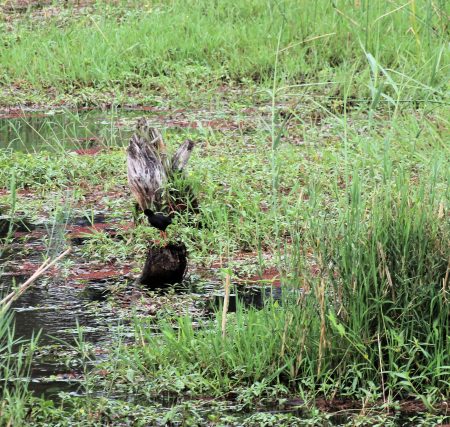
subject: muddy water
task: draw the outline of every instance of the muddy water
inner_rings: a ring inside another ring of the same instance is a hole
[[[78,387],[77,379],[80,374],[78,367],[69,367],[65,365],[64,357],[76,353],[71,346],[76,347],[75,340],[77,336],[77,322],[83,328],[85,340],[98,346],[106,345],[109,332],[116,327],[117,322],[104,306],[99,306],[99,312],[95,313],[89,306],[90,301],[74,288],[56,280],[46,284],[39,283],[27,292],[13,305],[16,337],[28,338],[40,332],[39,348],[32,366],[31,376],[32,380],[30,388],[38,394],[52,395],[61,391],[77,391]],[[17,277],[20,282],[26,278]]]
[[[85,217],[69,218],[67,224],[28,224],[29,231],[17,231],[9,250],[3,251],[1,262],[0,294],[4,294],[13,286],[24,282],[37,268],[45,255],[53,257],[62,252],[67,240],[73,244],[73,252],[64,260],[72,263],[64,274],[64,266],[39,280],[16,301],[12,307],[15,315],[15,336],[28,339],[40,332],[39,349],[33,363],[31,389],[48,397],[54,397],[59,391],[81,392],[79,387],[82,374],[80,367],[66,364],[70,356],[76,356],[76,341],[78,337],[78,326],[82,327],[84,340],[93,346],[96,360],[101,360],[103,353],[120,327],[122,334],[131,334],[131,328],[124,319],[118,317],[120,302],[111,305],[109,290],[111,286],[122,285],[121,298],[125,299],[137,289],[132,276],[125,271],[108,267],[101,270],[94,270],[99,267],[89,262],[79,256],[77,248],[85,242],[86,237],[76,238],[77,230],[86,230],[90,226],[107,226],[114,229],[115,224],[101,211],[89,219]],[[175,293],[189,295],[207,308],[202,313],[209,316],[223,305],[223,286],[220,282],[188,281],[175,287]],[[239,300],[245,306],[261,308],[268,297],[281,298],[281,289],[276,289],[240,286],[234,286],[230,297],[229,312],[235,311]],[[50,240],[52,245],[44,244]],[[145,288],[138,291],[145,292]]]
[[[95,280],[70,278],[61,269],[52,271],[39,280],[20,297],[12,306],[15,324],[15,337],[28,339],[40,333],[39,348],[32,365],[31,381],[31,389],[40,394],[52,395],[60,391],[77,391],[80,373],[79,367],[67,366],[68,357],[76,352],[76,341],[78,337],[78,325],[82,328],[84,341],[91,343],[101,355],[101,348],[107,346],[120,321],[109,306],[105,298],[99,298],[99,292],[94,290],[98,287],[105,291],[105,284]],[[23,283],[37,269],[45,255],[55,255],[61,252],[65,238],[64,234],[65,224],[51,225],[41,224],[30,228],[29,232],[17,231],[11,244],[3,249],[1,260],[0,295],[7,293],[13,286]],[[69,259],[81,267],[85,261],[77,257],[76,249]],[[119,275],[110,279],[114,284],[123,283],[129,278]],[[84,224],[85,219],[79,218],[72,222]],[[50,240],[51,246],[44,244]]]

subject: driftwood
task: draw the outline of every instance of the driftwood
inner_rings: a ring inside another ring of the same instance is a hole
[[[191,205],[198,206],[193,199],[192,190],[185,184],[180,191],[174,187],[183,182],[183,171],[188,161],[194,147],[194,143],[188,139],[181,145],[170,159],[164,142],[161,133],[150,125],[145,119],[138,120],[136,133],[131,137],[127,153],[128,182],[131,191],[136,199],[141,210],[150,209],[156,212],[182,211]]]
[[[185,141],[170,158],[167,149],[160,132],[151,126],[145,119],[138,120],[136,133],[131,137],[127,153],[128,183],[140,209],[143,211],[150,210],[153,219],[156,211],[172,217],[173,213],[185,211],[191,208],[197,209],[197,202],[192,190],[184,178],[184,169],[189,159],[194,146],[193,142],[189,140]],[[186,272],[187,260],[187,252],[184,243],[171,243],[163,247],[156,247],[149,245],[146,261],[139,282],[152,288],[162,287],[166,285],[181,282]],[[151,222],[148,216],[151,225],[162,230],[155,221]]]
[[[139,282],[151,288],[160,288],[170,284],[180,283],[183,279],[186,271],[187,263],[187,252],[184,243],[171,243],[163,247],[158,248],[154,247],[149,247],[146,261]]]

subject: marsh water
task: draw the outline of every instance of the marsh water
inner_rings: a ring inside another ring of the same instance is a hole
[[[16,338],[28,339],[39,334],[39,350],[32,366],[32,377],[31,388],[39,394],[53,395],[61,391],[78,391],[80,371],[78,367],[64,366],[62,354],[67,353],[67,357],[76,353],[81,330],[83,334],[83,340],[91,344],[97,357],[101,360],[103,351],[114,336],[120,333],[122,338],[132,334],[130,322],[121,312],[120,305],[112,303],[111,288],[121,287],[120,297],[123,301],[134,292],[145,292],[146,290],[136,284],[135,278],[119,269],[115,270],[109,266],[104,270],[98,270],[98,265],[91,265],[78,255],[77,246],[82,245],[84,240],[71,239],[74,248],[70,258],[64,261],[69,264],[65,272],[59,271],[39,280],[18,299],[13,305]],[[29,232],[18,232],[2,256],[2,277],[0,283],[0,293],[4,294],[27,279],[39,265],[45,255],[61,252],[62,242],[54,236],[50,246],[46,247],[43,243],[50,240],[50,235],[55,236],[54,225],[41,224],[33,227]],[[180,294],[189,294],[201,301],[207,312],[211,313],[222,305],[223,301],[222,285],[218,282],[193,282],[189,279],[184,283],[176,286],[174,291]],[[269,288],[250,287],[239,293],[239,299],[243,304],[261,308],[265,298],[269,297],[271,292]],[[235,311],[238,297],[236,293],[231,293],[229,311]],[[75,218],[68,224],[78,224],[77,227],[84,227],[88,221],[82,218]],[[96,215],[94,221],[98,220],[104,223],[105,215]],[[59,227],[67,229],[67,224],[63,223]],[[70,240],[70,232],[65,237]],[[279,288],[274,295],[279,296]],[[89,273],[91,266],[93,271]]]
[[[101,348],[110,337],[118,322],[107,305],[96,301],[86,290],[95,285],[95,281],[87,280],[80,280],[55,270],[40,279],[17,300],[13,303],[12,308],[14,313],[15,337],[27,340],[35,336],[39,335],[39,345],[31,369],[31,389],[40,394],[54,394],[60,391],[77,390],[77,375],[71,367],[64,365],[65,353],[67,357],[76,352],[76,341],[80,339],[79,332],[83,330],[83,339],[92,343]],[[4,295],[29,278],[47,256],[53,257],[60,253],[63,243],[64,234],[60,234],[57,230],[64,231],[66,224],[42,224],[35,225],[28,223],[29,231],[17,231],[2,251],[1,266],[0,294]],[[76,256],[76,252],[67,262],[76,263],[78,268],[85,263]]]
[[[104,350],[115,334],[132,334],[129,319],[121,315],[120,305],[113,304],[110,289],[121,288],[121,298],[125,299],[135,292],[146,292],[135,284],[136,278],[128,270],[90,263],[81,256],[79,249],[86,241],[86,236],[81,233],[89,227],[101,227],[102,231],[114,230],[118,219],[108,218],[107,212],[97,212],[89,218],[72,212],[56,220],[43,218],[34,223],[28,218],[22,218],[16,225],[12,238],[1,251],[0,280],[0,296],[9,291],[32,275],[45,257],[56,257],[69,242],[73,247],[72,253],[62,261],[62,268],[41,278],[13,304],[16,337],[28,339],[39,334],[39,349],[33,362],[31,387],[36,393],[55,396],[59,391],[79,392],[80,367],[65,364],[76,351],[77,343],[81,338],[92,345],[97,358],[101,360]],[[27,114],[22,111],[0,115],[0,149],[34,152],[75,151],[85,155],[93,155],[98,147],[125,146],[133,130],[136,117],[143,115],[143,111],[125,110],[100,110],[39,112]],[[189,281],[176,287],[176,292],[193,295],[212,313],[223,303],[222,284],[213,280]],[[240,298],[244,304],[261,307],[264,299],[272,291],[262,288],[250,287],[241,292]],[[164,119],[168,124],[189,126],[189,121],[180,121],[180,116],[168,115],[160,111],[145,111],[145,116],[159,122]],[[235,311],[237,299],[236,293],[231,293],[229,311]]]
[[[88,150],[95,147],[126,146],[135,126],[136,119],[144,116],[148,121],[156,126],[175,130],[188,129],[193,132],[201,132],[205,129],[210,129],[232,131],[241,130],[245,120],[251,118],[252,112],[243,111],[239,113],[228,111],[225,120],[223,112],[204,110],[189,111],[184,109],[170,110],[164,108],[143,106],[139,107],[130,106],[119,108],[70,110],[64,109],[30,113],[22,110],[16,110],[6,113],[0,113],[0,149],[6,149],[30,152],[68,150]]]
[[[135,285],[130,277],[113,277],[108,280],[102,279],[84,280],[82,284],[77,285],[77,281],[67,282],[63,279],[54,278],[39,282],[18,299],[13,305],[16,338],[29,339],[39,334],[39,350],[33,363],[31,389],[39,394],[43,393],[48,396],[54,395],[61,391],[78,391],[78,380],[81,373],[78,366],[72,367],[64,365],[61,356],[77,356],[79,332],[82,331],[84,341],[91,344],[98,360],[102,359],[103,349],[107,349],[113,337],[120,333],[123,340],[133,336],[132,328],[129,321],[118,314],[108,301],[110,292],[108,287],[123,284],[129,287],[128,293],[132,293]],[[220,289],[220,284],[211,283],[194,285],[190,283],[177,286],[176,293],[191,293],[203,298],[211,313],[222,306],[224,296]],[[249,288],[238,295],[241,303],[261,308],[265,300],[271,291],[266,289]],[[5,274],[1,280],[0,291],[11,289],[13,283],[23,283],[29,276]],[[238,297],[234,292],[230,297],[230,312],[235,311]]]
[[[91,217],[77,216],[76,209],[59,219],[42,218],[34,222],[28,218],[21,218],[11,239],[0,250],[0,296],[4,294],[31,276],[45,257],[56,257],[69,242],[73,248],[72,253],[61,262],[61,267],[40,279],[14,303],[15,338],[29,339],[39,334],[39,346],[32,363],[30,388],[37,394],[54,399],[62,392],[83,395],[83,368],[75,362],[80,341],[90,344],[94,357],[89,363],[89,369],[95,368],[95,364],[104,358],[109,344],[119,335],[124,340],[133,338],[133,328],[129,309],[135,294],[140,295],[148,291],[136,283],[137,275],[129,270],[86,260],[79,251],[88,238],[80,232],[90,227],[98,227],[113,236],[118,227],[117,218],[109,217],[107,212],[94,212]],[[59,150],[76,151],[84,155],[93,155],[97,147],[114,146],[126,146],[137,116],[142,116],[142,111],[94,111],[39,113],[18,117],[0,116],[0,148],[30,152]],[[193,311],[192,316],[208,316],[221,307],[224,299],[223,284],[214,277],[197,279],[188,275],[186,282],[174,287],[173,292],[191,296],[203,307],[200,311]],[[233,286],[229,304],[229,312],[235,311],[239,301],[242,305],[261,308],[268,298],[281,299],[281,288],[265,286],[241,286]],[[161,121],[161,112],[147,112],[147,116],[154,117],[155,122]],[[284,410],[298,415],[298,409],[288,409]],[[341,422],[340,418],[334,421],[337,425]]]
[[[132,131],[120,121],[117,111],[85,110],[80,112],[62,111],[43,112],[28,114],[21,112],[0,115],[0,148],[30,152],[65,150],[89,149],[100,144],[108,146],[122,144],[126,142]],[[121,112],[121,118],[132,118],[137,115],[133,111]]]

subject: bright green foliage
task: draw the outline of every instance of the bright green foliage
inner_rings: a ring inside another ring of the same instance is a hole
[[[175,327],[163,322],[160,326],[162,333],[154,335],[144,322],[138,322],[137,343],[145,342],[132,357],[125,351],[124,362],[130,369],[145,372],[145,390],[157,393],[161,391],[222,394],[230,392],[239,386],[262,382],[267,386],[282,383],[293,390],[323,391],[353,396],[368,392],[375,399],[381,395],[385,398],[406,396],[408,392],[420,398],[431,408],[433,400],[447,395],[450,375],[450,312],[448,284],[443,283],[448,272],[450,232],[448,220],[438,215],[439,201],[433,182],[412,189],[405,176],[400,176],[394,184],[383,186],[383,191],[372,197],[364,197],[357,179],[349,190],[350,203],[337,218],[325,217],[316,224],[312,221],[308,236],[300,241],[296,250],[304,268],[308,268],[303,251],[317,241],[317,251],[313,253],[319,263],[319,275],[302,271],[302,289],[285,287],[282,301],[267,300],[263,310],[237,308],[237,312],[229,316],[226,337],[222,337],[220,312],[213,325],[198,330],[190,318],[180,318]]]
[[[277,1],[254,0],[242,2],[230,1],[175,1],[168,2],[125,2],[121,5],[99,2],[73,16],[77,9],[63,8],[53,17],[44,19],[33,15],[1,24],[3,29],[0,41],[3,47],[0,52],[1,82],[6,85],[16,84],[22,91],[30,92],[30,86],[43,92],[50,86],[69,95],[86,88],[86,96],[94,100],[88,90],[124,92],[137,86],[142,94],[169,92],[171,87],[184,92],[188,87],[217,86],[224,83],[272,82],[279,35],[280,47],[278,77],[290,84],[327,82],[327,95],[341,95],[349,76],[354,75],[352,95],[377,97],[376,92],[385,90],[394,98],[417,98],[442,95],[447,77],[448,57],[444,54],[448,14],[443,1],[418,0],[404,5],[377,0],[354,2],[349,0],[332,2],[327,0]],[[373,82],[369,93],[366,83],[372,73]],[[377,73],[375,63],[379,64],[383,72]]]
[[[450,384],[450,246],[450,178],[446,86],[448,79],[448,14],[445,1],[413,0],[402,4],[378,0],[186,1],[154,2],[97,2],[85,9],[62,5],[57,14],[44,18],[33,10],[1,21],[0,49],[0,103],[73,101],[84,104],[144,102],[166,107],[172,128],[164,135],[171,149],[187,137],[197,142],[185,179],[199,200],[198,216],[178,215],[169,229],[169,239],[181,239],[188,247],[191,273],[220,274],[213,266],[219,261],[238,283],[270,266],[280,274],[283,296],[279,302],[269,299],[261,310],[241,306],[227,316],[226,335],[222,335],[220,310],[209,319],[174,315],[174,307],[163,307],[155,315],[135,319],[135,340],[124,343],[122,335],[116,338],[100,375],[83,360],[85,398],[62,397],[61,405],[38,399],[27,419],[37,425],[100,425],[117,422],[139,425],[178,423],[199,426],[206,418],[214,425],[270,425],[301,422],[289,414],[254,414],[235,419],[222,407],[200,416],[196,400],[173,403],[173,396],[232,398],[236,408],[247,411],[298,394],[310,409],[316,396],[342,396],[395,409],[397,400],[415,395],[431,411],[449,396]],[[23,140],[7,141],[0,153],[0,189],[12,188],[1,200],[8,211],[34,216],[60,215],[66,220],[72,207],[88,217],[100,204],[108,216],[129,222],[131,200],[126,188],[125,140],[114,130],[121,109],[112,113],[102,135],[80,133],[67,122],[50,122],[36,152]],[[140,269],[149,241],[157,239],[157,231],[141,224],[134,228],[123,227],[114,237],[100,230],[88,236],[76,255],[90,261],[122,263]],[[24,385],[14,396],[8,387],[0,391],[9,408],[0,407],[0,421],[22,422],[31,401]],[[69,152],[86,137],[94,136],[103,150],[91,157]],[[0,318],[0,349],[12,355],[10,317]],[[354,419],[352,425],[393,425],[395,421],[378,414],[372,418]],[[15,374],[10,356],[0,356],[0,375],[7,379]],[[174,107],[186,107],[182,121],[199,123],[195,131],[179,128]],[[312,411],[302,425],[326,425],[328,416]],[[223,119],[224,129],[216,130],[203,118],[213,111],[213,122]],[[16,188],[29,190],[33,196],[14,199]],[[74,112],[72,119],[81,124],[85,117]],[[100,387],[103,398],[91,396]],[[77,344],[85,350],[81,333]],[[428,425],[436,425],[438,418],[430,418]],[[139,402],[129,403],[131,393]],[[13,146],[28,152],[10,151]]]

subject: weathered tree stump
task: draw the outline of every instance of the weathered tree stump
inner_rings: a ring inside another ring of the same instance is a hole
[[[127,153],[128,182],[132,193],[135,197],[140,209],[146,213],[150,224],[164,232],[166,227],[161,227],[160,223],[164,222],[159,212],[171,218],[175,212],[197,210],[198,204],[192,189],[185,179],[184,170],[195,144],[189,140],[185,141],[170,158],[161,134],[158,130],[152,127],[145,119],[138,120],[136,133],[131,137]],[[181,282],[186,272],[187,262],[187,252],[184,243],[172,243],[160,248],[149,245],[147,257],[139,282],[152,288],[156,288]],[[159,217],[160,221],[156,221]]]
[[[161,133],[150,125],[145,119],[138,120],[136,133],[131,137],[127,151],[127,157],[128,181],[130,189],[142,210],[149,209],[153,211],[166,213],[173,212],[181,212],[192,206],[197,207],[197,202],[191,187],[185,182],[184,171],[195,144],[187,139],[177,150],[170,160]]]
[[[171,243],[164,247],[149,247],[146,261],[141,275],[138,282],[151,288],[159,288],[176,283],[180,283],[183,279],[186,272],[187,262],[187,253],[186,246],[182,243]]]

